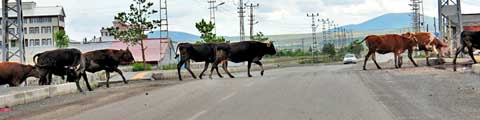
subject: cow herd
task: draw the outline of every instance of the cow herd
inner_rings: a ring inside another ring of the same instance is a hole
[[[377,53],[381,54],[394,53],[394,58],[395,68],[402,68],[402,58],[401,54],[407,50],[409,59],[410,59],[414,66],[418,66],[413,59],[412,56],[414,49],[418,48],[419,51],[424,51],[426,55],[426,62],[428,66],[430,66],[429,59],[429,53],[432,52],[437,53],[437,57],[439,58],[443,56],[447,50],[448,46],[447,44],[437,38],[433,34],[426,32],[418,32],[416,33],[409,32],[402,34],[370,35],[366,37],[362,42],[366,42],[366,46],[368,47],[368,52],[365,58],[363,66],[363,70],[366,70],[366,64],[371,55],[372,59],[378,69],[381,69],[376,60],[375,55]],[[471,57],[474,63],[477,63],[473,55],[473,49],[480,49],[480,32],[466,31],[461,32],[461,47],[457,48],[453,61],[454,67],[453,67],[456,72],[456,61],[459,54],[467,49],[466,53]]]
[[[117,72],[122,78],[124,83],[127,84],[127,80],[118,66],[133,63],[134,59],[129,49],[123,50],[117,50],[109,49],[97,50],[83,53],[77,49],[71,48],[69,49],[59,49],[42,52],[34,55],[33,60],[35,65],[28,65],[12,62],[4,62],[0,63],[0,85],[7,84],[12,87],[21,85],[29,77],[34,77],[39,78],[38,85],[50,85],[52,82],[52,75],[60,76],[64,80],[68,82],[75,82],[79,91],[83,92],[79,82],[82,77],[85,82],[88,90],[92,91],[86,72],[93,73],[105,70],[107,80],[105,85],[109,87],[110,72]],[[211,73],[215,69],[219,76],[223,77],[218,70],[218,65],[221,64],[225,72],[232,78],[234,77],[227,69],[227,61],[238,62],[248,62],[248,76],[251,77],[250,71],[251,63],[257,64],[262,68],[261,75],[263,75],[263,66],[260,61],[265,54],[272,55],[276,54],[275,47],[271,41],[265,43],[253,41],[245,41],[234,43],[209,43],[199,44],[181,43],[177,45],[177,53],[176,58],[181,57],[177,66],[179,79],[182,80],[180,72],[182,66],[186,64],[188,70],[195,79],[196,77],[190,68],[190,60],[198,62],[205,62],[205,67],[199,77],[201,78],[211,62],[212,65]],[[210,73],[210,79],[212,76]]]
[[[79,81],[83,77],[86,83],[87,88],[91,91],[92,89],[88,81],[86,74],[86,72],[94,73],[100,71],[105,70],[107,78],[107,87],[109,87],[110,72],[116,72],[121,75],[125,83],[127,82],[121,71],[117,68],[121,64],[127,64],[135,61],[129,49],[123,50],[104,49],[83,53],[80,50],[72,48],[73,49],[59,49],[42,52],[33,56],[34,66],[11,62],[4,62],[0,63],[0,81],[0,85],[8,84],[10,86],[18,86],[24,82],[29,77],[34,77],[39,78],[39,85],[50,85],[52,82],[52,75],[60,76],[64,80],[66,75],[66,81],[71,82],[75,82],[78,90],[82,92]]]
[[[177,47],[177,53],[176,58],[180,57],[180,61],[177,65],[177,69],[179,80],[182,80],[181,72],[180,71],[182,66],[186,63],[186,68],[189,73],[196,79],[195,75],[190,68],[190,60],[198,62],[205,62],[205,66],[202,72],[200,73],[199,78],[202,79],[204,73],[208,68],[209,64],[212,63],[212,67],[210,73],[209,78],[212,78],[212,75],[215,69],[219,77],[223,77],[218,70],[218,65],[221,64],[223,69],[229,76],[229,77],[234,78],[234,76],[228,71],[227,66],[229,61],[236,63],[243,62],[247,62],[247,71],[248,77],[253,77],[250,73],[251,64],[254,63],[260,66],[262,70],[261,71],[262,77],[264,72],[263,65],[260,61],[265,55],[272,55],[276,54],[276,49],[271,41],[266,42],[266,43],[254,41],[241,41],[243,42],[229,43],[208,43],[200,44],[180,43]]]

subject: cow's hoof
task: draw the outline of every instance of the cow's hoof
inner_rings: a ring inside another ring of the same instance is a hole
[[[236,78],[233,76],[228,76],[231,78]]]
[[[252,75],[248,75],[248,77],[254,77]]]
[[[261,71],[261,76],[265,75],[264,74],[264,71]]]

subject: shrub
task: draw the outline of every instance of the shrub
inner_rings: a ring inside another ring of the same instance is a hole
[[[134,63],[132,66],[132,70],[135,71],[141,71],[148,70],[152,70],[152,65],[148,64],[146,65],[147,67],[145,70],[144,67],[142,63]]]

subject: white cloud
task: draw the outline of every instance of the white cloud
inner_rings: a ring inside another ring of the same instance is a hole
[[[277,34],[306,33],[311,31],[310,26],[312,20],[305,15],[308,13],[320,13],[320,18],[329,18],[334,19],[337,23],[342,25],[359,23],[369,19],[386,13],[397,12],[410,12],[409,0],[243,0],[249,2],[256,2],[260,3],[260,7],[256,11],[256,19],[260,22],[255,27],[255,31],[261,31],[267,34]],[[119,12],[127,10],[131,0],[35,0],[39,6],[45,6],[60,5],[64,6],[67,15],[66,22],[66,30],[74,40],[80,40],[86,37],[91,39],[94,35],[99,36],[99,30],[101,27],[110,26],[114,15]],[[199,35],[193,24],[202,19],[208,20],[208,4],[206,0],[169,0],[169,14],[170,30],[187,32]],[[218,35],[235,36],[239,34],[239,20],[237,10],[238,0],[218,0],[220,2],[226,2],[226,4],[219,7],[217,14],[217,31]],[[476,13],[480,12],[480,4],[474,0],[464,0],[463,9],[463,13]],[[425,13],[430,16],[437,16],[437,0],[425,0]],[[248,35],[248,18],[245,18],[246,32]],[[158,0],[149,0],[151,1],[158,5]]]

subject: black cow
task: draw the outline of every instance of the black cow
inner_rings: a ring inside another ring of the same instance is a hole
[[[219,64],[223,62],[223,68],[226,69],[227,65],[227,58],[230,62],[231,61],[236,63],[248,61],[248,76],[251,77],[253,76],[250,73],[251,64],[252,62],[260,66],[262,70],[261,69],[261,74],[263,77],[264,71],[263,65],[260,61],[263,57],[263,56],[267,54],[270,55],[274,55],[276,54],[276,50],[274,46],[272,41],[265,43],[254,41],[244,41],[240,42],[227,44],[222,44],[217,46],[216,49],[216,59],[212,66],[216,69],[217,69],[218,65]],[[229,76],[233,77],[230,72],[226,71]]]
[[[128,64],[134,62],[134,59],[129,49],[124,50],[120,50],[106,49],[93,51],[84,53],[83,55],[85,59],[85,72],[82,73],[82,76],[86,82],[88,79],[86,75],[86,72],[94,73],[100,71],[105,70],[106,75],[107,79],[107,88],[109,87],[109,83],[110,75],[111,72],[117,72],[122,78],[125,84],[128,84],[121,70],[117,69],[120,64]]]
[[[215,48],[217,44],[215,43],[194,44],[188,43],[181,43],[177,45],[177,50],[180,54],[181,55],[177,54],[175,58],[178,58],[180,55],[180,60],[178,64],[177,65],[177,70],[180,82],[182,79],[181,74],[180,72],[181,68],[185,63],[187,66],[186,70],[187,69],[189,73],[193,76],[194,80],[196,77],[190,68],[190,59],[195,61],[198,62],[205,62],[205,67],[201,73],[199,77],[201,80],[204,73],[208,68],[209,64],[214,62],[215,60]],[[217,73],[219,77],[224,77],[218,72],[217,68]]]
[[[29,77],[34,77],[38,78],[39,76],[37,71],[34,66],[30,65],[26,65],[12,62],[1,62],[0,65],[0,75],[0,85],[8,84],[11,87],[19,86],[22,83]]]
[[[36,54],[33,59],[36,65],[35,65],[40,75],[39,85],[50,85],[52,80],[51,81],[52,75],[67,76],[67,82],[75,82],[79,91],[82,92],[84,91],[80,87],[79,81],[81,77],[81,73],[85,71],[85,61],[80,50],[76,49],[57,49],[55,50],[47,51],[40,53]],[[91,91],[92,90],[88,81],[85,81],[88,89]]]
[[[463,31],[461,34],[461,47],[457,48],[457,50],[453,61],[454,67],[454,71],[456,71],[456,60],[459,54],[466,48],[469,50],[467,51],[469,55],[472,59],[475,65],[477,62],[473,55],[473,48],[478,49],[480,49],[480,31]]]

